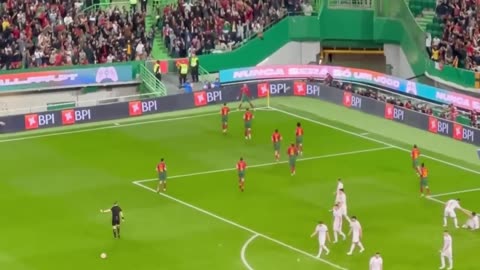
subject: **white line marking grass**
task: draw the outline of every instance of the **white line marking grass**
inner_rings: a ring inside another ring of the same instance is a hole
[[[363,132],[365,133],[360,133],[360,135],[365,136],[369,135],[369,133],[367,132]]]
[[[348,134],[368,140],[374,142],[384,145],[406,152],[410,152],[410,150],[396,145],[394,145],[384,141],[376,139],[344,129],[330,124],[319,121],[309,118],[296,114],[283,110],[275,108],[271,108],[274,110],[296,118],[301,119],[326,127]],[[452,167],[458,168],[458,169],[480,175],[480,171],[472,169],[453,163],[443,160],[430,156],[422,154],[422,157],[424,157]]]
[[[446,196],[459,194],[466,193],[475,192],[480,191],[480,188],[472,188],[474,189],[469,189],[457,191],[444,193],[436,194],[430,196],[431,198],[440,197]]]
[[[302,158],[298,159],[297,162],[312,160],[322,159],[343,156],[352,155],[373,152],[385,150],[393,148],[387,145],[386,147],[382,147],[353,151],[337,153],[310,157]],[[211,174],[236,170],[236,168],[227,168],[223,169],[213,170],[194,173],[179,175],[175,175],[168,178],[169,179],[181,178],[202,175]],[[288,161],[278,161],[280,162],[263,163],[263,164],[250,165],[247,169],[252,168],[256,168],[288,163]],[[137,183],[149,182],[159,180],[156,178],[149,178],[151,179],[136,180]]]
[[[161,196],[176,202],[185,206],[192,209],[219,220],[246,231],[256,235],[291,250],[304,255],[313,259],[324,263],[336,269],[343,270],[348,270],[348,269],[321,258],[317,258],[317,257],[307,252],[297,248],[290,245],[268,236],[260,233],[254,230],[239,224],[235,222],[217,215],[213,213],[203,209],[181,200],[174,197],[165,193],[157,193]],[[156,190],[150,187],[146,186],[136,180],[132,183],[142,188],[150,191],[156,193]]]
[[[241,253],[240,254],[242,262],[248,270],[255,270],[253,269],[255,268],[251,267],[246,258],[246,251],[249,245],[254,239],[260,236],[257,234],[255,234],[247,240],[244,244],[241,249]]]
[[[206,113],[191,115],[180,117],[166,118],[141,121],[140,117],[138,121],[125,123],[117,122],[112,125],[96,127],[88,128],[89,127],[83,128],[79,127],[78,129],[67,131],[51,132],[43,134],[35,135],[28,135],[28,132],[13,138],[0,139],[0,143],[19,141],[41,138],[72,134],[83,133],[93,131],[105,130],[119,128],[148,124],[155,123],[183,120],[198,118],[215,115],[219,115],[218,111],[213,113]],[[256,110],[267,110],[267,107],[260,107]],[[241,112],[243,111],[231,111],[231,113]],[[103,122],[98,122],[96,123],[100,124]],[[131,119],[130,117],[126,119]],[[16,134],[12,136],[17,136]],[[21,135],[25,134],[25,136]]]

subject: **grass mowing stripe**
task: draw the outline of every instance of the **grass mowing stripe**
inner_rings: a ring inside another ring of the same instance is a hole
[[[248,247],[249,244],[259,236],[258,234],[255,234],[247,240],[243,246],[242,246],[240,255],[241,257],[242,262],[248,270],[255,270],[253,269],[255,268],[251,267],[246,258],[246,251]]]
[[[363,138],[367,140],[391,147],[405,152],[410,152],[410,150],[396,145],[394,145],[384,141],[368,137],[364,135],[353,132],[330,124],[319,121],[306,117],[300,115],[276,108],[271,108],[274,110],[285,114],[294,117],[304,120],[326,127],[336,130],[358,137]],[[453,167],[469,172],[480,175],[480,171],[472,169],[453,163],[427,155],[423,155],[421,156],[438,162]]]
[[[321,159],[335,157],[365,153],[380,151],[390,149],[393,147],[387,146],[386,147],[382,147],[353,151],[337,153],[332,154],[322,155],[298,159],[297,162]],[[181,178],[194,176],[201,175],[218,173],[223,172],[236,170],[236,168],[225,168],[227,169],[222,169],[206,171],[194,173],[179,175],[175,175],[168,178],[170,179]],[[259,164],[248,166],[248,168],[254,168],[265,167],[274,165],[279,164],[284,164],[290,161],[280,161],[278,162],[274,162]],[[149,179],[137,180],[133,182],[139,183],[148,182],[158,180],[157,178],[151,178]]]
[[[275,239],[263,234],[257,232],[249,228],[227,219],[217,215],[213,213],[198,207],[183,201],[172,196],[164,193],[158,193],[159,195],[176,202],[197,211],[222,221],[236,227],[249,232],[263,238],[275,243],[286,248],[296,252],[304,255],[313,259],[324,263],[336,269],[343,270],[348,270],[348,269],[321,258],[317,258],[317,257],[307,252]],[[150,187],[146,186],[139,182],[135,181],[134,184],[144,189],[148,190],[157,194],[156,190]]]
[[[38,135],[17,137],[13,138],[4,139],[0,140],[0,143],[19,141],[41,138],[72,134],[82,133],[86,132],[102,130],[121,128],[140,125],[155,123],[163,122],[167,122],[181,120],[185,120],[215,115],[220,114],[217,112],[213,113],[205,113],[180,117],[167,118],[144,121],[133,122],[124,124],[114,123],[110,124],[112,125],[89,128],[88,127],[84,128],[80,128],[75,130],[59,132],[55,132]],[[256,110],[264,110],[269,109],[266,107],[260,107]],[[230,113],[242,112],[238,110],[237,111],[233,111]],[[120,122],[123,119],[119,119]]]

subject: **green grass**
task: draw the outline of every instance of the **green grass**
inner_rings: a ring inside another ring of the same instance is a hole
[[[408,153],[395,148],[387,148],[380,141],[405,147],[403,143],[371,133],[367,138],[354,135],[365,131],[301,111],[281,107],[299,116],[273,111],[255,111],[252,141],[244,141],[240,112],[233,112],[230,117],[230,129],[227,135],[220,133],[220,116],[208,114],[169,121],[130,122],[111,128],[104,124],[89,132],[68,133],[56,136],[51,133],[26,133],[18,137],[7,137],[1,144],[2,179],[0,183],[2,212],[0,252],[0,267],[7,269],[246,269],[241,259],[241,249],[249,238],[260,233],[248,246],[245,253],[248,263],[255,269],[336,269],[308,255],[317,253],[317,241],[309,237],[318,220],[324,220],[331,228],[331,215],[328,211],[333,203],[336,178],[343,177],[349,201],[349,213],[357,215],[364,228],[365,253],[346,257],[349,241],[330,246],[332,253],[325,260],[351,270],[367,268],[369,257],[376,251],[382,252],[387,269],[436,269],[439,265],[439,249],[442,243],[442,205],[419,197],[417,177],[412,170]],[[428,158],[423,158],[430,170],[430,184],[435,194],[478,188],[478,175]],[[300,120],[306,132],[304,160],[298,162],[297,175],[291,177],[286,163],[274,164],[270,135],[276,127],[284,136],[283,148],[294,139],[294,126]],[[475,250],[480,244],[477,234],[452,229],[456,269],[478,269]],[[156,186],[156,181],[145,181],[136,186],[131,181],[155,178],[154,166],[162,156],[166,159],[170,176],[168,193],[162,196],[149,191]],[[111,234],[110,216],[99,212],[117,199],[125,212],[126,221],[122,226],[122,240],[114,240]],[[251,167],[247,173],[246,193],[239,193],[234,165],[241,155]],[[462,205],[471,210],[478,206],[478,191],[453,195],[462,198]],[[476,168],[451,158],[447,162]],[[326,127],[320,123],[327,123],[352,133]],[[101,251],[110,255],[105,261],[99,258]],[[429,155],[444,160],[442,155],[427,151]],[[449,200],[452,196],[439,196],[440,200]],[[69,131],[83,131],[81,126]],[[461,224],[466,218],[459,214]],[[53,132],[69,132],[57,129]]]

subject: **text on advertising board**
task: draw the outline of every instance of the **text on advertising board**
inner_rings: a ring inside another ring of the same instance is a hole
[[[266,66],[242,68],[226,70],[220,71],[219,76],[222,84],[229,83],[233,83],[241,81],[273,79],[296,79],[303,78],[324,79],[327,73],[332,75],[334,79],[375,85],[387,89],[415,96],[432,101],[449,104],[454,104],[455,106],[469,110],[475,110],[480,111],[480,99],[463,94],[434,87],[427,85],[406,80],[369,70],[344,67],[317,65],[279,65],[277,66]],[[296,93],[302,95],[301,91]]]
[[[405,112],[403,109],[395,107],[393,104],[386,103],[385,106],[385,118],[391,120],[395,120],[402,121],[402,123],[405,119]]]
[[[69,110],[65,110],[61,111],[62,123],[62,125],[71,125],[80,122],[88,121],[92,119],[92,114],[90,109],[67,109]]]
[[[222,91],[218,90],[214,90],[216,91],[204,91],[194,92],[193,96],[194,100],[194,105],[198,107],[199,106],[205,106],[211,103],[220,102],[222,101]]]
[[[132,116],[140,116],[144,114],[145,113],[149,113],[154,112],[158,110],[157,101],[155,100],[147,100],[145,101],[133,101],[129,102],[129,115]]]
[[[55,114],[53,113],[42,113],[40,114],[29,114],[24,116],[25,125],[25,129],[29,130],[33,129],[37,129],[44,126],[54,125],[55,123]]]
[[[293,85],[293,94],[296,96],[319,96],[320,94],[320,87],[319,85],[311,84],[307,84],[306,82],[300,81],[295,81]]]

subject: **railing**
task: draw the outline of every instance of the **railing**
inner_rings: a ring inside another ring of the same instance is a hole
[[[329,8],[340,8],[359,9],[373,9],[374,5],[374,0],[328,0],[328,4]],[[393,1],[400,1],[398,0],[390,0]]]
[[[165,86],[145,65],[140,65],[140,77],[142,81],[141,87],[143,87],[143,90],[147,92],[152,97],[158,97],[167,95],[167,90]]]
[[[124,102],[132,101],[150,98],[153,96],[150,92],[145,94],[139,94],[123,96],[115,96],[102,98],[92,99],[79,100],[77,96],[77,100],[61,103],[50,104],[46,104],[39,106],[35,106],[16,108],[11,108],[4,106],[0,105],[0,116],[4,116],[13,115],[35,113],[49,111],[55,111],[50,108],[57,108],[57,110],[66,109],[66,108],[85,107],[103,105]]]

